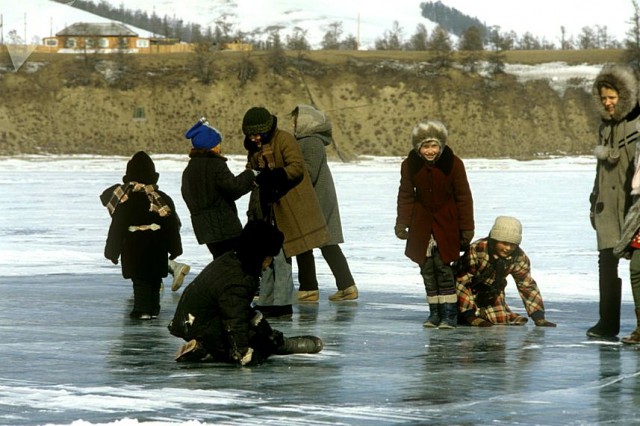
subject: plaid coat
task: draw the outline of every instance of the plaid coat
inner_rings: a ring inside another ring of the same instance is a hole
[[[489,291],[496,278],[494,267],[497,256],[491,252],[489,239],[485,238],[472,243],[469,250],[460,260],[457,276],[456,289],[458,297],[458,307],[463,316],[475,315],[495,324],[521,324],[527,320],[512,312],[506,302],[504,289],[500,290],[494,302],[488,306],[480,307],[476,304],[477,297],[484,291]],[[505,261],[504,277],[511,275],[515,283],[528,315],[535,320],[544,318],[544,307],[542,298],[536,282],[531,275],[530,261],[525,252],[519,248]]]

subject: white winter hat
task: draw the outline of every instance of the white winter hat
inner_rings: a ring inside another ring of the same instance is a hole
[[[495,220],[495,222],[490,232],[489,237],[495,240],[519,245],[522,240],[522,226],[520,221],[514,217],[504,216],[498,216]]]

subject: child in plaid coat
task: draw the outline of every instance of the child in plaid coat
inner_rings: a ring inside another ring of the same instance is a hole
[[[458,308],[462,320],[472,326],[488,327],[495,324],[506,325],[524,325],[528,319],[511,311],[505,299],[506,276],[511,275],[514,280],[528,315],[532,318],[536,326],[553,327],[557,325],[546,320],[543,301],[537,285],[531,275],[530,260],[520,246],[522,238],[522,225],[516,218],[504,216],[497,217],[488,237],[474,242],[460,260],[457,276],[456,290],[458,297]]]

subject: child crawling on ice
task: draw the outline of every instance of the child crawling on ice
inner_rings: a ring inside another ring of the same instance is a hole
[[[473,242],[460,260],[456,281],[456,290],[458,297],[458,308],[463,322],[473,326],[488,327],[494,325],[524,325],[528,319],[511,311],[505,300],[506,279],[509,274],[513,277],[527,313],[533,320],[536,326],[554,327],[557,325],[546,320],[543,302],[538,286],[531,275],[530,260],[520,246],[522,238],[522,225],[518,219],[506,216],[497,217],[488,237]]]

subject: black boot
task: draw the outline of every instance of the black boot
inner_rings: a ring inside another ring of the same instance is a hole
[[[429,308],[430,314],[427,320],[423,324],[424,327],[429,328],[436,328],[441,322],[441,318],[439,310],[439,304],[429,304]]]
[[[605,280],[600,280],[600,297],[599,310],[600,318],[597,324],[590,328],[587,332],[587,336],[595,338],[610,339],[617,340],[617,336],[620,330],[621,287],[621,279],[617,278],[612,282]]]
[[[451,329],[456,328],[457,324],[457,303],[445,303],[440,305],[442,310],[441,317],[442,315],[442,321],[439,327],[441,329]]]
[[[276,349],[275,354],[278,355],[284,355],[302,353],[319,353],[323,348],[323,342],[319,337],[313,336],[293,336],[295,337],[284,338],[284,343]]]

